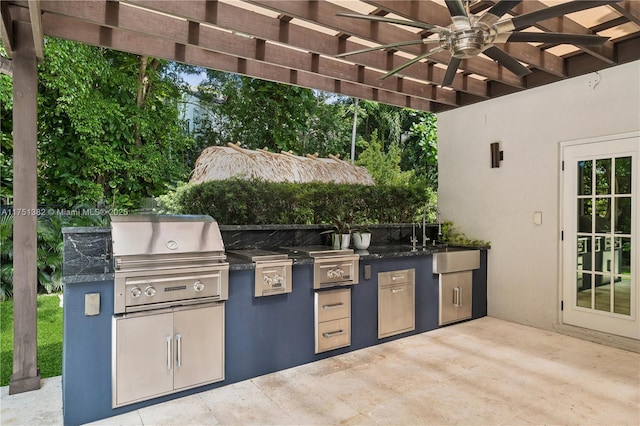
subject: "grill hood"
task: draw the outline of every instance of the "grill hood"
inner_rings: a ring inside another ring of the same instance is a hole
[[[224,253],[224,246],[222,238],[217,222],[211,216],[203,215],[125,215],[121,216],[111,216],[111,221],[113,256],[118,257],[149,255],[177,255],[182,254],[215,252],[220,254]]]

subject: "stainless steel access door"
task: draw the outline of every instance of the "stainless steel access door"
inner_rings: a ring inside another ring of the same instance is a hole
[[[205,384],[224,380],[224,302],[215,303],[114,316],[112,372],[113,376],[113,408],[149,399]]]
[[[439,294],[439,324],[442,325],[462,320],[468,319],[472,317],[472,271],[464,271],[460,272],[439,274],[439,285],[440,289]]]

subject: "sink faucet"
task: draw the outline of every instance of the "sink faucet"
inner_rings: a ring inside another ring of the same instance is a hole
[[[422,228],[422,244],[423,250],[425,250],[427,245],[427,242],[431,240],[430,239],[427,235],[426,230],[426,205],[423,213]]]
[[[441,213],[438,207],[436,207],[436,211],[438,226],[438,241],[441,241],[443,235],[442,230],[442,226]]]

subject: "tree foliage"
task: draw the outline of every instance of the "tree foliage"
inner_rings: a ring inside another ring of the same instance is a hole
[[[201,123],[202,145],[206,146],[240,142],[245,147],[251,149],[268,148],[272,151],[292,151],[300,155],[317,152],[321,155],[334,154],[346,155],[349,149],[350,133],[350,121],[344,117],[344,106],[326,101],[330,95],[308,89],[240,76],[212,71],[207,71],[208,78],[199,86],[199,96],[212,112],[210,122]]]
[[[171,78],[169,64],[157,60],[57,39],[46,39],[46,61],[39,68],[39,142],[39,203],[70,207],[82,203],[94,204],[101,200],[114,207],[137,207],[141,198],[161,194],[168,183],[185,179],[191,167],[184,160],[193,145],[193,140],[186,135],[178,118],[177,101],[180,97],[179,88]]]

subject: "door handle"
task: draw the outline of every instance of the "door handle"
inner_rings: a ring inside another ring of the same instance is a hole
[[[455,287],[453,290],[453,305],[457,307],[461,307],[463,304],[463,288],[461,287]]]
[[[167,360],[167,370],[171,370],[172,368],[172,358],[171,353],[172,337],[167,335],[166,340]]]
[[[177,367],[181,367],[182,365],[182,358],[181,354],[182,350],[181,338],[181,334],[176,334],[176,342],[177,362]]]
[[[323,333],[323,337],[328,338],[340,335],[345,334],[345,331],[343,330],[336,330],[338,331],[331,332],[327,332]]]

